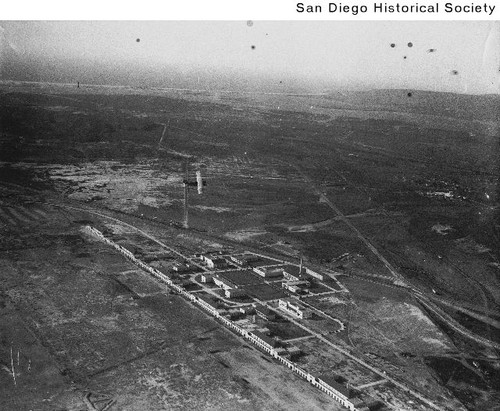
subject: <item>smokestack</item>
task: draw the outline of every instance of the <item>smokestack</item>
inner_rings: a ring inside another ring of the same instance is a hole
[[[184,228],[188,229],[189,228],[188,217],[188,187],[187,180],[184,184]]]
[[[198,170],[196,172],[196,176],[197,186],[198,194],[202,194],[203,190],[203,182],[201,172],[202,171]]]

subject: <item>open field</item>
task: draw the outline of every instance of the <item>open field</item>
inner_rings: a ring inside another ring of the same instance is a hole
[[[114,398],[116,409],[129,410],[152,409],[255,409],[323,409],[329,399],[286,370],[264,361],[258,351],[246,346],[210,318],[161,286],[121,257],[79,232],[79,224],[74,222],[81,215],[55,213],[37,232],[39,247],[27,244],[31,234],[25,233],[20,248],[1,251],[0,258],[2,273],[2,313],[0,325],[2,332],[1,358],[2,366],[2,409],[51,409],[84,407],[83,399],[86,391]],[[40,237],[57,238],[57,244],[40,241]],[[14,356],[14,374],[10,370],[10,348]],[[288,380],[286,388],[280,388],[282,380]]]
[[[242,253],[245,249],[296,263],[300,260],[332,272],[348,291],[304,298],[307,303],[346,324],[346,330],[324,337],[349,348],[378,367],[410,384],[437,403],[474,410],[487,409],[498,397],[495,375],[499,352],[491,345],[475,343],[417,303],[416,292],[435,303],[473,334],[497,343],[500,299],[499,117],[499,102],[493,97],[454,96],[415,92],[411,101],[400,91],[318,96],[238,95],[173,91],[47,85],[0,83],[0,228],[1,383],[3,407],[52,409],[84,407],[83,396],[87,389],[116,398],[116,409],[294,409],[323,409],[331,400],[276,364],[271,364],[218,324],[153,281],[119,255],[81,234],[81,225],[93,225],[142,258],[170,270],[178,252],[189,256],[208,250]],[[307,354],[301,359],[315,370],[336,368],[345,359],[313,339],[299,341]],[[192,175],[199,168],[208,182],[202,195],[190,190],[190,231],[178,228],[182,219],[184,164]],[[386,383],[367,387],[366,392],[394,407],[412,407],[410,395]],[[379,375],[364,374],[348,360],[338,369],[356,386],[378,381]],[[155,236],[172,249],[157,250],[157,244],[124,225],[99,217],[99,213],[119,218]],[[266,285],[248,285],[252,295],[263,300],[280,298],[282,291]],[[444,360],[451,371],[457,359],[478,378],[460,377],[442,371],[435,365]],[[304,330],[272,329],[284,337],[303,336]],[[314,332],[326,331],[328,324],[310,320]],[[61,204],[94,211],[62,211]],[[15,388],[11,364],[11,346],[17,381]],[[465,111],[464,103],[478,108]]]

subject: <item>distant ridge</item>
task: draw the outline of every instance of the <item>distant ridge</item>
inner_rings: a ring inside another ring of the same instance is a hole
[[[330,93],[329,97],[358,106],[369,107],[375,110],[396,111],[403,111],[431,115],[458,117],[465,119],[500,121],[500,94],[489,94],[477,95],[407,89],[373,89],[365,91],[349,91],[341,93]]]

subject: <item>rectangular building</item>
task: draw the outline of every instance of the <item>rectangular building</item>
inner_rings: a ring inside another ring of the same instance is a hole
[[[312,270],[309,268],[305,268],[306,273],[311,276],[316,278],[322,281],[324,280],[324,275]]]
[[[214,269],[219,269],[226,268],[228,265],[227,261],[223,258],[219,256],[203,255],[203,260],[209,268]]]
[[[230,299],[231,298],[239,297],[244,296],[246,295],[245,291],[241,289],[233,288],[231,289],[225,289],[225,297]]]
[[[274,338],[268,336],[258,331],[253,331],[252,333],[254,337],[256,337],[262,343],[270,349],[274,348],[279,346],[279,342]]]
[[[190,271],[190,267],[187,264],[179,262],[173,263],[172,270],[178,273],[185,273]]]
[[[292,265],[287,265],[283,266],[283,274],[284,278],[290,281],[296,281],[301,280],[305,278],[305,270],[302,268],[298,266]]]
[[[253,284],[257,284],[265,282],[260,277],[256,276],[252,270],[247,269],[245,270],[235,270],[222,272],[218,274],[218,277],[225,280],[233,285],[232,289],[233,288],[241,288]]]
[[[267,321],[272,321],[276,319],[276,313],[265,306],[261,305],[262,304],[257,304],[255,307],[255,311],[256,315],[263,319]]]
[[[278,304],[279,308],[301,319],[308,318],[312,318],[312,311],[303,306],[297,302],[290,299],[280,299]]]
[[[261,276],[265,278],[278,278],[283,276],[283,269],[280,267],[256,267],[252,269],[254,270],[254,272]]]
[[[256,255],[248,253],[244,253],[246,254],[238,255],[234,255],[230,257],[232,261],[239,265],[243,267],[248,265],[253,262],[256,262],[260,260],[260,257]]]
[[[291,347],[287,347],[286,350],[290,357],[292,358],[297,356],[301,354],[301,352],[302,352],[300,348],[295,346],[289,346]]]
[[[213,279],[214,283],[221,288],[222,288],[225,290],[231,289],[235,288],[235,285],[231,282],[224,278],[222,278],[218,276],[214,276]]]
[[[213,279],[214,279],[214,275],[212,274],[203,273],[202,275],[201,273],[201,278],[200,278],[202,283],[210,283],[214,282]]]

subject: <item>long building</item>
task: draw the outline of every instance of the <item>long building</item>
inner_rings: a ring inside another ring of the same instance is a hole
[[[283,269],[280,267],[254,267],[253,269],[255,273],[256,273],[262,277],[267,278],[278,278],[283,276]]]
[[[351,411],[366,411],[366,407],[364,403],[357,398],[348,398],[343,390],[338,391],[328,377],[318,378],[311,374],[280,354],[273,345],[276,344],[266,340],[268,336],[252,333],[242,328],[229,319],[223,317],[217,308],[217,303],[208,296],[197,296],[187,291],[181,286],[174,284],[172,280],[156,269],[151,267],[135,257],[133,253],[117,244],[107,238],[98,230],[90,226],[84,226],[85,230],[116,249],[138,266],[169,286],[174,290],[187,299],[205,310],[226,326],[261,348],[314,386],[322,390],[338,402]],[[264,309],[272,313],[272,311],[261,305],[255,307],[257,314],[264,313]]]
[[[279,308],[301,319],[308,318],[312,318],[312,311],[309,309],[303,306],[297,302],[291,299],[280,299],[278,303]]]

